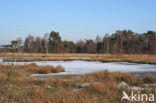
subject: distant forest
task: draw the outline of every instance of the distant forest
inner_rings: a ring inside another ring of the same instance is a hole
[[[121,31],[117,31],[113,34],[111,35],[107,34],[106,33],[104,37],[97,36],[95,39],[95,40],[90,39],[88,40],[80,40],[77,42],[76,43],[72,41],[63,41],[60,36],[59,32],[51,31],[53,32],[45,34],[43,38],[39,37],[34,37],[31,35],[27,36],[23,42],[21,38],[19,38],[16,40],[11,41],[11,43],[7,45],[1,45],[0,48],[0,52],[17,52],[36,53],[98,53],[117,54],[156,54],[156,32],[152,31],[147,31],[147,33],[136,33],[130,30],[123,30]]]

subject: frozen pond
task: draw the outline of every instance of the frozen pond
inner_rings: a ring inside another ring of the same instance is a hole
[[[96,62],[80,61],[38,61],[34,62],[13,62],[13,64],[18,64],[22,65],[25,64],[36,63],[38,65],[49,65],[56,66],[60,65],[64,67],[65,68],[65,72],[48,74],[44,75],[40,74],[41,75],[35,74],[32,76],[45,76],[58,75],[62,75],[71,74],[80,75],[84,74],[98,71],[107,70],[113,72],[127,72],[131,73],[134,72],[132,73],[149,72],[156,72],[156,65],[148,64],[129,63],[127,62],[114,62],[108,63]],[[2,62],[2,59],[0,59],[0,63],[3,64],[12,64],[12,62]]]

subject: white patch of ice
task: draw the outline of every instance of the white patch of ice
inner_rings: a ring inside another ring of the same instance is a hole
[[[80,61],[37,61],[33,62],[13,62],[13,64],[17,64],[21,65],[25,64],[36,63],[38,65],[51,65],[56,67],[56,66],[60,65],[64,67],[65,68],[65,72],[58,73],[46,74],[47,75],[58,75],[73,74],[80,75],[88,73],[100,71],[107,70],[113,72],[156,72],[156,65],[148,64],[129,63],[127,62],[117,62],[119,63],[115,62],[108,63],[96,62]],[[2,59],[0,59],[0,63],[7,64],[12,64],[12,62],[2,62]]]
[[[0,58],[0,64],[2,64],[2,58]]]

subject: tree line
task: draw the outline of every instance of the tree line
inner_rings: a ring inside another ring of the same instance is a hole
[[[11,43],[7,45],[1,45],[0,50],[0,52],[17,52],[36,53],[98,53],[117,54],[156,54],[156,32],[154,31],[148,31],[145,33],[136,33],[130,30],[119,30],[121,31],[116,31],[116,32],[110,35],[109,34],[105,34],[104,37],[97,36],[95,39],[95,40],[90,39],[86,40],[80,40],[77,42],[62,40],[60,35],[59,32],[51,31],[53,32],[47,33],[45,34],[43,38],[39,37],[36,37],[36,38],[31,35],[28,35],[23,42],[21,38],[19,38],[16,40],[11,41]]]

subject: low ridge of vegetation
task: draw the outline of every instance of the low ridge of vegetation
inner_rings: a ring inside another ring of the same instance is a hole
[[[53,73],[64,72],[65,70],[62,66],[58,65],[57,67],[49,66],[50,65],[44,66],[39,66],[34,63],[30,64],[20,65],[4,65],[0,64],[0,68],[4,69],[7,68],[12,68],[13,69],[25,71],[25,73],[26,73],[35,74],[33,73],[40,74],[44,74]]]
[[[151,64],[156,64],[156,55],[151,55],[135,54],[113,54],[115,55],[109,54],[30,54],[24,53],[26,54],[16,53],[0,53],[0,56],[13,57],[23,57],[21,56],[26,57],[37,57],[39,58],[23,59],[8,59],[10,58],[6,59],[3,59],[4,62],[25,62],[42,61],[72,61],[77,60],[92,61],[109,62],[132,62],[136,63]],[[78,58],[71,58],[73,57],[80,57]],[[87,58],[80,58],[82,57],[89,57]]]

